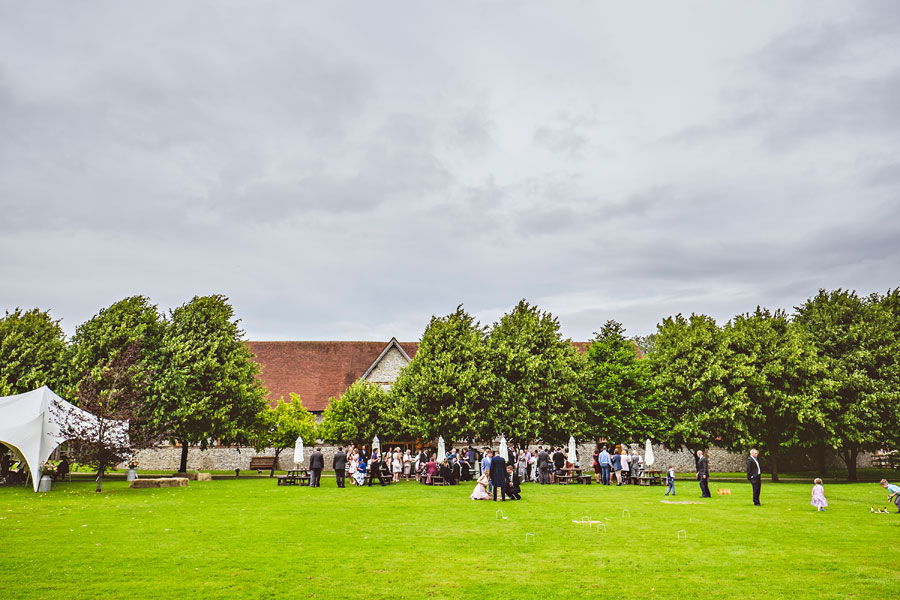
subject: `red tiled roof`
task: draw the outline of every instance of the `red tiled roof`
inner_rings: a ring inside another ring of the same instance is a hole
[[[299,394],[304,407],[312,411],[324,411],[331,397],[338,397],[369,368],[389,342],[319,341],[298,341],[266,342],[248,341],[247,345],[261,367],[260,378],[268,391],[267,399],[274,405],[281,397],[288,401],[291,393]],[[400,342],[401,347],[412,358],[418,348],[418,342]]]

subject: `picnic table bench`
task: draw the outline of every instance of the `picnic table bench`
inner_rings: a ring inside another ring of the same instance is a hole
[[[257,456],[251,458],[249,470],[257,470],[260,475],[262,470],[270,470],[270,477],[275,468],[276,458],[271,456]]]
[[[639,485],[645,485],[649,486],[656,485],[663,485],[663,480],[662,475],[660,471],[650,470],[646,470],[641,475],[638,480]]]
[[[299,470],[288,470],[285,475],[279,475],[277,478],[277,485],[308,485],[310,481],[310,477],[308,471],[304,468]]]

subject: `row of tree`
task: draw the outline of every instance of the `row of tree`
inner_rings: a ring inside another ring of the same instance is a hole
[[[855,480],[858,453],[900,443],[900,290],[866,296],[841,290],[821,291],[789,315],[784,311],[762,309],[735,317],[721,327],[706,314],[665,318],[654,335],[641,339],[626,339],[623,325],[609,320],[582,351],[560,335],[558,320],[523,300],[490,328],[483,327],[461,307],[448,316],[431,318],[416,354],[389,391],[358,381],[328,406],[317,434],[330,442],[367,442],[374,434],[402,439],[486,440],[501,435],[517,443],[562,443],[569,437],[637,442],[649,437],[673,447],[695,449],[717,446],[743,451],[756,446],[766,455],[774,479],[778,479],[779,459],[797,453],[815,456],[822,472],[828,455],[836,452],[847,464],[849,479]]]
[[[837,452],[847,464],[850,479],[855,479],[857,454],[900,442],[900,290],[861,297],[847,290],[821,291],[790,314],[762,309],[738,316],[721,326],[705,314],[665,318],[653,336],[628,340],[621,324],[609,320],[584,348],[561,336],[558,319],[523,300],[491,327],[482,326],[460,306],[451,314],[430,319],[415,356],[389,391],[360,380],[331,401],[319,426],[296,395],[270,409],[232,307],[223,296],[197,297],[164,316],[143,296],[130,297],[101,311],[66,340],[58,322],[40,310],[8,312],[0,322],[0,395],[24,392],[46,384],[100,417],[130,419],[135,445],[167,439],[182,443],[181,471],[186,469],[189,445],[207,446],[214,441],[282,450],[293,445],[295,439],[366,443],[375,435],[397,439],[489,440],[504,434],[512,443],[563,443],[570,437],[637,442],[649,437],[673,447],[706,448],[714,445],[737,450],[760,447],[776,479],[780,457],[797,452],[818,456],[820,470],[828,453]],[[103,471],[113,457],[94,461]]]

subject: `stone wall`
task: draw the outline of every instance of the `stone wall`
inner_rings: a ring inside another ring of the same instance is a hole
[[[232,470],[238,468],[245,471],[249,469],[250,460],[255,456],[275,456],[275,450],[271,447],[259,453],[251,448],[215,447],[202,451],[198,448],[189,448],[187,469],[214,470]],[[180,464],[181,448],[170,446],[138,451],[136,458],[141,470],[176,470]],[[695,472],[695,461],[691,453],[685,449],[674,451],[655,444],[653,448],[655,456],[655,469],[665,470],[670,463],[678,472]],[[719,448],[711,448],[708,453],[711,472],[744,472],[747,454],[729,452]],[[792,470],[812,470],[815,462],[806,455],[797,452],[796,456],[779,458],[779,472]],[[583,468],[590,468],[594,444],[580,444],[577,448],[579,462]],[[288,448],[279,454],[279,469],[294,469],[293,448]],[[323,444],[321,448],[325,459],[326,469],[330,469],[332,458],[338,447]],[[872,455],[862,453],[858,459],[858,468],[872,467]],[[828,468],[843,469],[846,465],[836,456],[832,454],[827,462]],[[308,457],[315,447],[306,447],[305,452],[306,461],[302,466],[308,466]],[[768,472],[767,460],[761,456],[760,461],[763,471]],[[643,458],[644,448],[642,444],[638,449]],[[495,442],[492,446],[495,451],[500,446]],[[454,447],[460,448],[466,444],[454,444]],[[479,450],[484,446],[476,445]]]

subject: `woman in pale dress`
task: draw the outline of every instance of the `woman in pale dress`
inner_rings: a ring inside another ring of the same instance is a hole
[[[400,448],[396,447],[393,453],[392,458],[391,466],[392,478],[393,482],[399,482],[400,474],[402,470],[402,463],[401,459]]]
[[[476,483],[476,485],[470,497],[472,500],[492,500],[492,496],[488,492],[486,487],[489,481],[489,477],[487,473],[482,473]]]
[[[355,482],[356,480],[356,476],[358,469],[359,458],[358,454],[354,451],[350,456],[347,468],[347,472],[351,478]]]
[[[412,471],[412,458],[409,448],[404,452],[402,461],[403,463],[403,472],[404,478],[408,481],[410,478]]]

